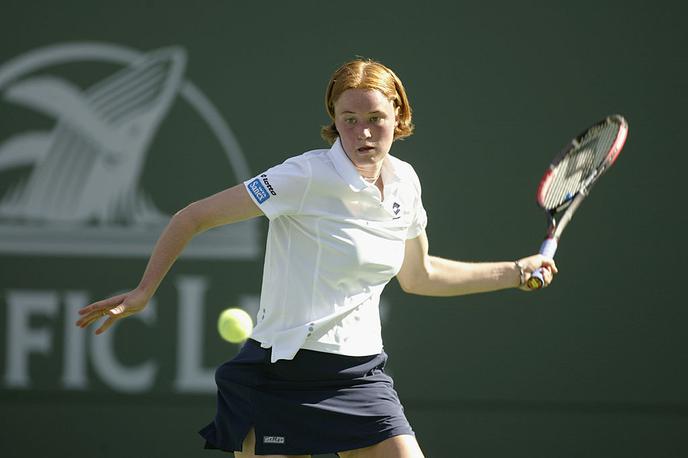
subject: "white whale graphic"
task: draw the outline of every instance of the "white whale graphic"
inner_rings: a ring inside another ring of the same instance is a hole
[[[0,173],[13,168],[31,166],[29,175],[0,196],[0,252],[91,255],[101,254],[122,256],[147,255],[169,216],[157,209],[139,183],[148,149],[175,98],[183,89],[187,98],[193,98],[213,130],[217,132],[222,120],[195,88],[183,79],[187,56],[182,48],[174,47],[161,49],[145,54],[129,53],[126,66],[119,71],[83,90],[66,80],[52,76],[32,76],[8,83],[3,93],[5,101],[38,111],[57,120],[50,132],[26,132],[17,134],[0,144]],[[186,255],[193,257],[255,257],[259,250],[255,220],[210,231],[192,242]],[[247,167],[236,156],[243,158],[234,141],[230,163],[247,179]],[[0,90],[3,76],[13,72],[4,65],[0,70]],[[122,48],[100,47],[105,50],[122,52]],[[80,51],[89,54],[85,44]]]
[[[35,77],[14,84],[6,90],[5,99],[43,112],[56,118],[58,123],[51,133],[11,140],[8,146],[0,147],[0,169],[17,162],[22,155],[31,156],[35,165],[27,182],[7,194],[0,204],[0,217],[25,221],[84,222],[112,223],[117,221],[132,223],[161,221],[166,218],[138,193],[137,184],[146,150],[177,93],[185,65],[185,55],[179,50],[164,50],[149,55],[82,92],[67,81],[51,77]]]

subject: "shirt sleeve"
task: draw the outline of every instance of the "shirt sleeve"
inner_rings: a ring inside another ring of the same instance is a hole
[[[427,226],[427,214],[422,202],[420,181],[414,169],[409,165],[411,178],[411,182],[416,193],[415,197],[412,220],[407,233],[407,239],[412,239],[417,237],[424,231]]]
[[[273,167],[261,174],[244,182],[245,187],[253,200],[270,220],[283,215],[297,214],[301,210],[312,176],[308,161],[298,157],[289,159],[283,163]]]

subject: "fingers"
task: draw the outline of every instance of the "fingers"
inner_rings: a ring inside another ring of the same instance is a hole
[[[554,278],[554,276],[558,271],[552,262],[552,264],[543,263],[541,267],[542,271],[543,282],[542,289],[550,285]]]
[[[527,291],[532,291],[546,287],[553,281],[554,277],[559,271],[553,259],[552,259],[539,254],[524,258],[519,261],[524,267],[527,276],[525,285],[520,289]],[[529,281],[533,274],[541,268],[542,276],[542,284],[539,286],[533,286],[533,282]]]
[[[120,317],[113,316],[109,316],[103,323],[95,332],[96,336],[103,333],[113,325],[119,318]]]
[[[114,317],[113,315],[121,315],[124,311],[125,308],[123,304],[127,294],[121,294],[110,298],[95,302],[78,310],[79,315],[81,315],[80,319],[76,321],[76,325],[82,328],[88,327],[89,326],[103,317],[110,315],[110,318],[114,318],[113,322],[108,324],[109,318],[96,332],[96,334],[100,334],[110,327],[118,317]]]
[[[541,263],[541,267],[549,269],[549,270],[555,274],[556,274],[558,273],[558,269],[553,259],[542,257]]]
[[[539,254],[520,259],[519,262],[523,265],[525,270],[529,273],[533,272],[540,268],[549,268],[555,273],[559,272],[558,271],[556,264],[553,259],[552,259]]]
[[[126,307],[122,304],[109,310],[105,309],[101,310],[94,310],[90,313],[76,322],[76,325],[82,328],[87,327],[104,317],[108,317],[99,328],[95,332],[96,335],[101,334],[107,330],[118,320],[129,315],[126,311]]]
[[[76,325],[82,328],[88,327],[95,322],[108,315],[108,310],[101,310],[97,311],[93,311],[79,319],[76,323]]]
[[[109,310],[109,313],[114,316],[123,315],[121,316],[126,316],[125,313],[127,309],[127,306],[123,303]]]
[[[87,316],[80,319],[76,322],[76,325],[82,328],[84,328],[91,325],[91,324],[99,319],[104,315],[100,314],[93,314]]]
[[[119,319],[127,317],[143,310],[150,299],[150,296],[144,292],[135,289],[129,292],[111,297],[88,305],[78,310],[80,317],[75,324],[83,329],[98,321],[102,318],[106,318],[104,322],[95,331],[96,334],[101,334],[108,330]]]
[[[115,296],[99,301],[93,303],[78,310],[79,315],[87,315],[94,312],[101,312],[104,310],[108,310],[122,303],[125,298],[126,298],[126,294],[122,294]]]
[[[544,267],[543,268],[543,273],[544,283],[543,287],[547,287],[552,281],[554,276],[554,272],[553,271],[550,267],[546,266]]]
[[[553,280],[555,275],[558,273],[558,269],[553,259],[543,258],[542,260],[541,267],[543,270],[544,283],[543,287],[547,287]]]

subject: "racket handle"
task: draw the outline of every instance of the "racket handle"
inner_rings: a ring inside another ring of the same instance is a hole
[[[548,258],[553,259],[554,255],[556,252],[558,245],[558,241],[554,238],[546,238],[541,245],[539,253]],[[539,268],[533,272],[531,276],[526,283],[529,289],[540,289],[544,284],[543,268]]]

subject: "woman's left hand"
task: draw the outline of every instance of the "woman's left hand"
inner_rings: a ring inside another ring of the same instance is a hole
[[[538,254],[527,257],[518,260],[524,271],[525,276],[523,285],[518,288],[525,291],[533,291],[533,289],[528,287],[528,281],[536,270],[542,268],[544,283],[542,287],[546,287],[553,281],[554,275],[559,272],[553,259],[547,258],[540,254]]]

